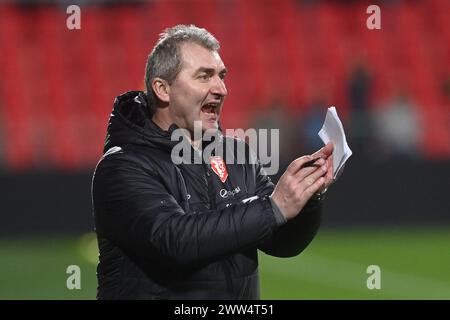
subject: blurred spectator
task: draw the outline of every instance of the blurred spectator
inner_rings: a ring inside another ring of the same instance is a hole
[[[407,95],[403,93],[398,93],[390,101],[376,110],[373,114],[374,128],[374,132],[377,143],[377,147],[376,154],[381,156],[387,157],[416,158],[419,153],[420,139],[422,132],[422,126],[421,119],[416,111],[416,106],[412,103]]]
[[[371,144],[371,123],[369,111],[370,109],[370,98],[372,83],[370,72],[364,63],[358,61],[351,70],[351,73],[348,80],[348,92],[350,112],[349,141],[351,147],[355,153],[366,157]]]

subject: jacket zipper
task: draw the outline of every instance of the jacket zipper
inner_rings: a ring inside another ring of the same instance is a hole
[[[205,179],[208,192],[208,199],[209,205],[212,210],[216,208],[215,197],[214,191],[212,187],[213,185],[211,177],[211,173],[207,164],[203,164],[203,167],[206,179]]]
[[[210,172],[209,167],[207,164],[203,164],[204,171],[205,171],[207,187],[208,191],[208,196],[210,204],[210,209],[214,210],[215,208],[216,210],[216,204],[214,191],[212,187],[213,186],[211,170]],[[227,290],[230,294],[230,295],[234,295],[233,284],[232,276],[231,271],[228,265],[228,259],[224,259],[222,265],[225,276],[225,279]]]

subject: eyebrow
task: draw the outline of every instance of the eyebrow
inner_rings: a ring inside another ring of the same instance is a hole
[[[196,70],[195,74],[200,74],[198,73],[204,72],[209,74],[213,74],[215,73],[215,69],[214,68],[202,67],[201,67]],[[225,68],[224,68],[218,73],[221,74],[227,73],[227,69]]]

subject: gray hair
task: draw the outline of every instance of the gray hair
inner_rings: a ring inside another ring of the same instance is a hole
[[[212,51],[219,51],[220,45],[217,39],[209,32],[205,28],[200,28],[194,25],[179,25],[165,29],[148,57],[146,66],[145,81],[150,105],[150,109],[154,109],[157,105],[158,99],[155,94],[152,87],[152,82],[156,76],[163,79],[170,84],[175,80],[182,67],[182,63],[180,47],[182,43],[192,42]]]

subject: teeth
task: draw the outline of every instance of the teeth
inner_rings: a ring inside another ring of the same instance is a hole
[[[207,103],[209,104],[205,104],[202,108],[202,111],[208,113],[215,113],[216,105],[214,104]]]

